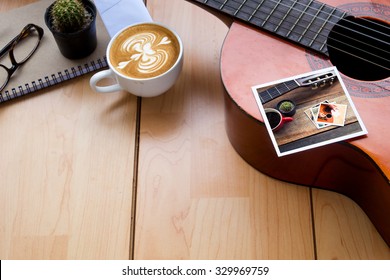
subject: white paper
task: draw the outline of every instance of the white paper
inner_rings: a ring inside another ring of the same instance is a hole
[[[94,0],[94,2],[105,26],[111,38],[119,31],[125,27],[129,25],[141,22],[149,22],[153,21],[143,1],[141,0]]]

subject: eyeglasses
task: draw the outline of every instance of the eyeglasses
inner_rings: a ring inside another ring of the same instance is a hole
[[[40,27],[34,24],[28,24],[22,30],[20,34],[10,41],[4,48],[0,50],[0,60],[8,53],[12,66],[8,67],[0,63],[0,93],[5,88],[9,81],[11,77],[19,67],[25,63],[34,53],[38,47],[45,31]]]

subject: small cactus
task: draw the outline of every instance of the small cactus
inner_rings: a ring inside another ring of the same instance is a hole
[[[56,31],[66,33],[72,33],[82,29],[85,26],[89,24],[92,19],[92,17],[85,8],[81,0],[56,0],[52,7],[50,12],[52,20],[52,24]]]
[[[295,103],[291,100],[282,100],[277,104],[276,109],[280,111],[284,116],[289,117],[293,116],[294,115],[296,111],[296,107]]]
[[[294,107],[294,105],[289,101],[283,101],[280,105],[280,110],[285,111],[283,112],[287,112],[291,111]]]

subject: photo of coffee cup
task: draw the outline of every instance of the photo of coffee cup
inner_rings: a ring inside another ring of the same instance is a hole
[[[124,90],[137,96],[144,97],[152,97],[157,96],[165,92],[173,86],[180,74],[183,62],[183,44],[178,34],[171,29],[161,24],[149,22],[147,23],[139,23],[126,27],[113,36],[108,45],[106,53],[109,69],[101,71],[93,75],[90,80],[90,85],[93,90],[100,93],[106,93]],[[114,78],[116,82],[112,85],[102,86],[98,85],[99,82],[108,78]]]
[[[273,131],[277,131],[282,128],[283,124],[287,122],[293,121],[293,118],[291,117],[285,117],[277,110],[273,108],[265,108],[264,110],[269,124],[272,130]]]

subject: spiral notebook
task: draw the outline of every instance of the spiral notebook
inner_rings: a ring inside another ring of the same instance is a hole
[[[75,60],[71,60],[62,56],[51,33],[44,22],[44,14],[46,9],[54,0],[42,0],[31,4],[4,12],[0,13],[0,48],[4,47],[11,40],[29,23],[33,23],[43,28],[45,33],[37,50],[29,60],[14,73],[5,89],[0,94],[0,103],[33,93],[39,90],[64,82],[107,66],[105,54],[110,37],[99,14],[96,21],[97,29],[98,45],[94,52],[86,58]],[[0,63],[10,66],[8,55],[2,57]]]

